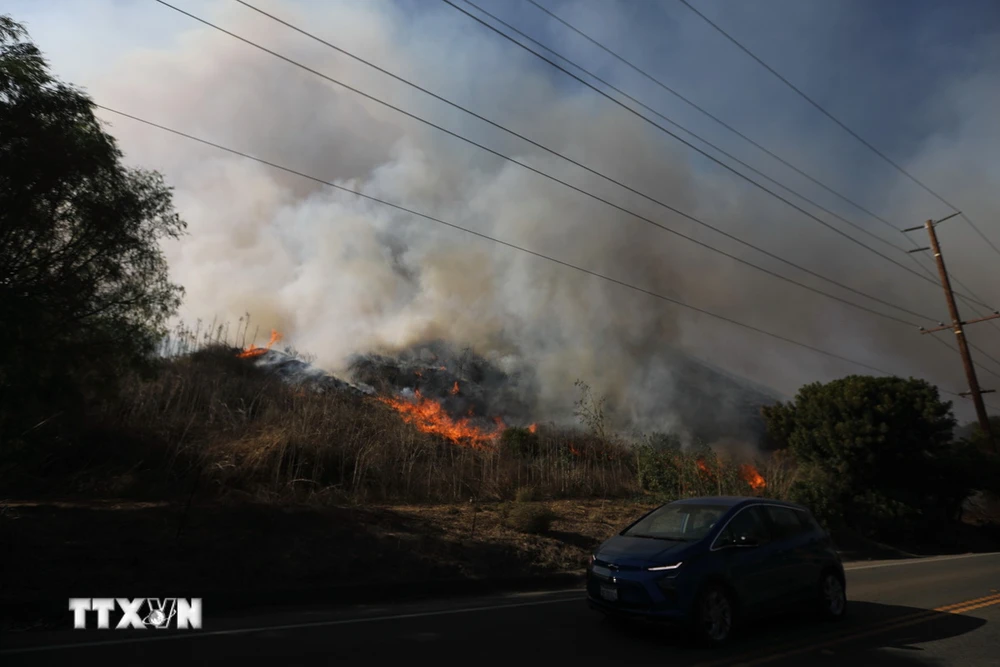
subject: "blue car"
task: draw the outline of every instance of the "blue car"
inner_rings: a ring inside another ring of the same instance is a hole
[[[714,645],[725,643],[740,620],[809,604],[826,619],[840,619],[846,612],[846,582],[842,563],[829,535],[805,507],[775,500],[735,497],[705,497],[680,500],[655,508],[596,549],[587,568],[588,605],[608,615],[687,623],[704,642]]]

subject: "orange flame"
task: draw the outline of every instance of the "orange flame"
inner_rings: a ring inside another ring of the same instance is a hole
[[[710,470],[707,465],[703,459],[699,458],[696,462],[699,469],[702,473],[709,474]]]
[[[495,430],[487,430],[471,424],[467,418],[456,420],[449,416],[438,402],[422,396],[419,392],[415,392],[416,397],[415,401],[392,397],[382,397],[378,399],[400,413],[404,421],[413,425],[422,432],[443,437],[454,443],[480,449],[490,449],[493,440],[500,435],[505,426],[499,417],[495,419],[497,426]]]
[[[569,443],[569,450],[571,454],[578,457],[582,455],[580,451],[575,447],[573,443]]]
[[[272,329],[270,339],[265,348],[259,348],[251,342],[251,345],[242,352],[238,354],[238,358],[251,358],[263,355],[266,352],[277,342],[281,340],[282,335],[275,330]]]
[[[740,473],[743,478],[755,491],[766,487],[766,481],[757,469],[752,464],[744,464],[740,466]]]
[[[534,423],[527,427],[527,430],[531,433],[536,433],[537,429],[537,425],[538,424]]]
[[[458,394],[460,389],[458,381],[455,381],[450,393],[453,395],[457,395]]]

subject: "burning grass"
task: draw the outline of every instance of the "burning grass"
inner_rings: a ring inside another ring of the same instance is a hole
[[[766,460],[753,463],[722,455],[705,447],[691,450],[683,450],[677,447],[655,447],[647,444],[638,448],[636,456],[638,484],[642,490],[662,499],[697,496],[720,495],[759,495],[782,499],[787,498],[793,482],[795,469],[789,460],[781,455],[770,457]]]
[[[261,348],[252,343],[244,350],[237,355],[238,358],[252,358],[260,356],[272,348],[273,345],[281,340],[282,336],[279,332],[272,330],[270,338],[265,347]]]
[[[405,422],[414,426],[422,433],[441,437],[454,444],[479,449],[491,449],[505,428],[503,421],[497,417],[495,421],[495,428],[487,429],[474,425],[471,418],[455,419],[448,415],[440,403],[432,399],[423,396],[417,390],[414,400],[391,396],[382,396],[377,399],[397,411]],[[458,382],[455,383],[452,394],[458,394]]]
[[[7,470],[11,494],[36,495],[44,484],[61,495],[156,498],[174,496],[231,496],[270,502],[311,501],[326,503],[503,501],[514,498],[518,490],[530,487],[538,498],[631,498],[650,493],[660,498],[700,495],[765,493],[780,496],[788,485],[771,481],[775,471],[686,451],[661,452],[653,456],[629,444],[586,431],[535,424],[522,428],[480,416],[452,417],[441,404],[464,390],[457,380],[440,400],[415,392],[411,398],[387,394],[368,396],[335,391],[320,393],[286,383],[252,361],[281,339],[274,331],[266,348],[211,345],[164,362],[156,378],[132,377],[122,398],[106,405],[80,439],[88,443],[50,456],[63,467],[54,471],[49,463]]]

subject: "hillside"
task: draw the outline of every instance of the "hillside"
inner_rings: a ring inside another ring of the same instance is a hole
[[[528,371],[502,369],[494,357],[456,348],[444,342],[437,342],[392,354],[360,354],[351,363],[349,380],[338,378],[287,352],[261,349],[255,357],[256,364],[294,385],[321,391],[343,391],[358,395],[389,394],[412,400],[418,397],[438,402],[445,413],[455,419],[470,418],[486,427],[499,418],[507,425],[525,425],[540,422],[568,425],[576,421],[572,414],[546,414],[536,408],[536,382]],[[730,373],[683,352],[671,351],[664,357],[669,373],[671,387],[655,410],[671,414],[679,428],[695,439],[710,443],[722,440],[735,440],[758,445],[765,431],[759,408],[783,399],[777,392]],[[620,419],[614,428],[630,432],[633,425]]]

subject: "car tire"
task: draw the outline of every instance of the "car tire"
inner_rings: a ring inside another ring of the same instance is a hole
[[[828,621],[836,621],[841,619],[846,615],[847,601],[844,583],[838,573],[833,570],[825,570],[820,578],[817,603],[817,611],[822,619]]]
[[[733,596],[724,586],[717,584],[710,584],[699,595],[696,601],[692,616],[692,628],[700,644],[708,646],[721,646],[729,642],[732,636],[736,618],[737,608],[736,602]]]

